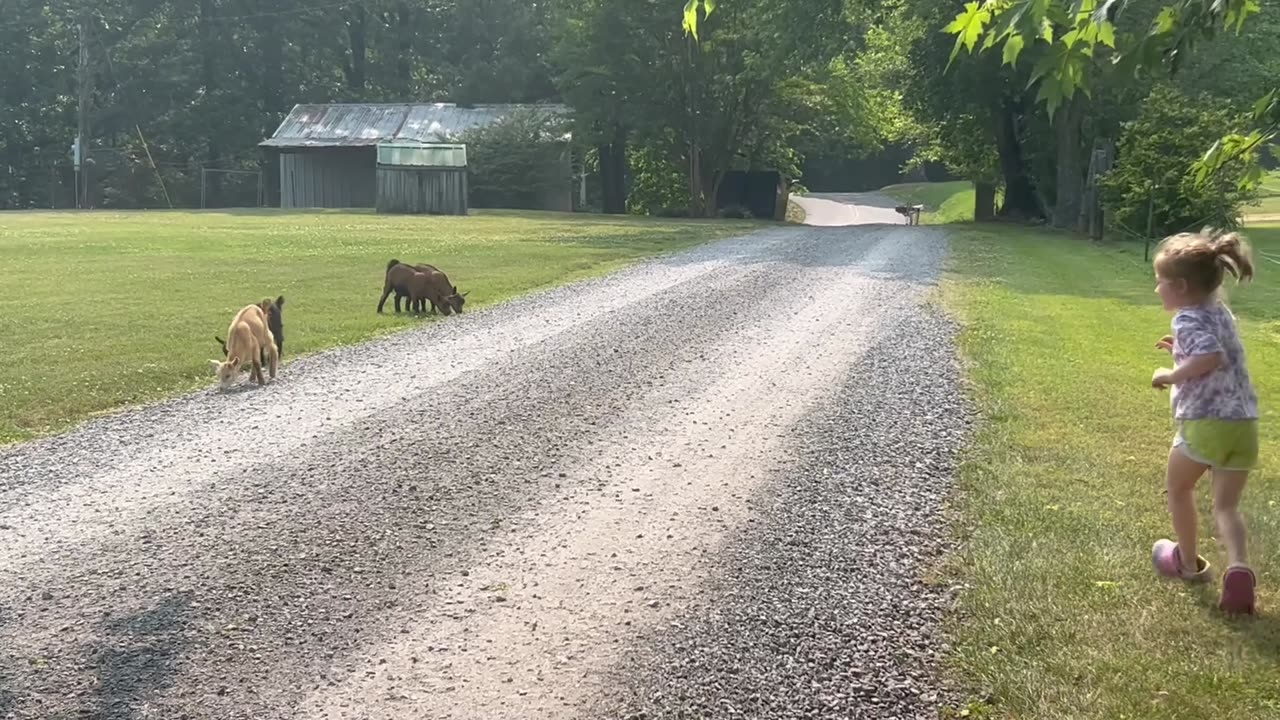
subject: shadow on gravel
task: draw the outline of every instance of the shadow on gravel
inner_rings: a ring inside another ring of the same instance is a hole
[[[0,717],[8,717],[10,713],[14,710],[17,700],[17,695],[0,687]],[[4,678],[0,677],[0,682],[5,682]]]
[[[103,625],[100,644],[90,651],[90,662],[97,668],[99,683],[93,696],[91,717],[101,720],[129,720],[138,716],[140,703],[171,684],[175,673],[175,663],[184,642],[182,636],[190,611],[188,598],[181,596],[169,596],[154,607],[133,615],[109,621]]]
[[[748,717],[764,720],[800,718],[935,718],[949,699],[940,674],[943,642],[941,620],[952,599],[949,589],[924,581],[948,547],[941,513],[959,451],[968,432],[969,408],[958,389],[960,374],[951,345],[955,329],[944,317],[923,312],[908,316],[856,365],[831,402],[794,427],[792,441],[800,466],[774,478],[755,500],[762,517],[733,536],[715,559],[718,569],[701,598],[668,625],[654,628],[617,669],[617,684],[602,698],[595,716],[674,720],[691,717]]]
[[[864,265],[868,275],[903,281],[915,285],[931,285],[935,283],[942,253],[935,251],[934,247],[945,247],[948,235],[935,229],[878,224],[841,227],[793,227],[782,232],[801,233],[794,241],[787,239],[783,245],[765,248],[749,239],[737,238],[721,242],[738,246],[722,247],[715,259],[743,266],[759,265],[790,266],[809,268],[853,268]],[[674,267],[706,262],[708,258],[701,248],[664,258],[658,262]],[[888,245],[892,251],[876,246],[891,236]],[[875,250],[875,257],[869,257]]]

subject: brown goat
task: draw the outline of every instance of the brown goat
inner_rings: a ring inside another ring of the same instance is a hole
[[[431,312],[435,315],[438,311],[447,316],[455,312],[461,314],[462,300],[443,273],[436,270],[425,272],[414,272],[407,287],[410,291],[410,307],[419,314],[424,313],[428,301],[431,305]]]
[[[447,277],[434,266],[424,264],[411,266],[392,259],[388,264],[384,281],[384,289],[378,305],[378,313],[382,313],[387,298],[393,291],[396,295],[395,302],[396,312],[400,313],[400,301],[402,297],[408,297],[409,301],[407,309],[419,313],[425,312],[427,302],[431,303],[433,314],[442,310],[445,314],[456,313],[461,314],[465,299],[465,292],[460,294],[455,286],[451,285]]]
[[[260,385],[266,384],[262,372],[261,352],[265,349],[269,362],[270,375],[273,380],[277,374],[279,354],[267,323],[267,318],[261,306],[256,304],[247,306],[237,313],[229,326],[226,345],[228,359],[224,362],[209,360],[219,380],[219,386],[225,390],[234,383],[241,366],[247,362],[252,364],[252,378]]]
[[[421,313],[425,312],[425,307],[421,302],[416,305],[409,300],[409,294],[406,292],[402,294],[397,289],[396,304],[398,313],[399,301],[402,297],[406,300],[406,309],[413,312]],[[429,264],[415,264],[409,266],[421,273],[426,273],[438,271],[438,268]]]
[[[401,299],[410,296],[408,285],[416,268],[402,263],[397,260],[393,259],[388,262],[384,278],[384,288],[377,309],[378,314],[382,314],[387,298],[391,293],[395,291],[395,312],[399,315]]]

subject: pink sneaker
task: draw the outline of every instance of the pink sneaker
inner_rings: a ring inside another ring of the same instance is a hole
[[[1255,594],[1256,578],[1252,570],[1245,566],[1239,565],[1234,565],[1227,570],[1223,577],[1223,586],[1218,607],[1224,612],[1230,614],[1253,614],[1255,610]]]
[[[1207,582],[1210,578],[1210,564],[1201,556],[1197,556],[1197,572],[1188,574],[1183,568],[1181,562],[1179,548],[1176,542],[1166,539],[1161,539],[1154,544],[1152,551],[1152,562],[1157,572],[1162,576],[1196,582]]]

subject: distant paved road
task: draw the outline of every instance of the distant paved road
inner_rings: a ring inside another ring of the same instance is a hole
[[[805,210],[806,214],[805,224],[816,226],[842,226],[883,224],[898,225],[905,224],[905,218],[893,210],[898,203],[891,198],[879,193],[817,193],[804,196],[793,196],[792,200]]]

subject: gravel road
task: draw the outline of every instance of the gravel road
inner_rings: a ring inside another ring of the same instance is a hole
[[[722,242],[375,342],[289,362],[275,384],[228,393],[204,392],[88,424],[69,434],[0,451],[0,718],[382,718],[935,717],[939,701],[936,627],[948,593],[920,580],[942,549],[941,508],[966,425],[950,326],[928,302],[945,250],[945,235],[934,229],[870,226],[861,228],[778,228]]]

